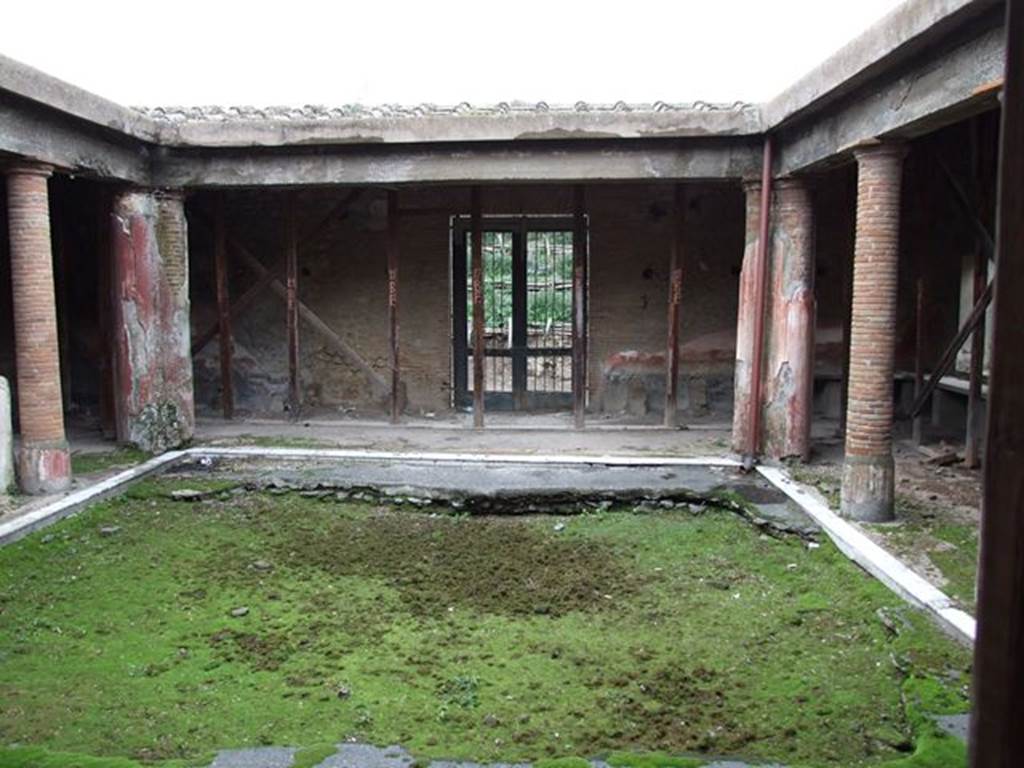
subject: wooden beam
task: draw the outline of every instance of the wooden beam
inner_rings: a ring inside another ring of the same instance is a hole
[[[472,322],[473,332],[473,380],[474,384],[473,397],[474,428],[484,428],[484,366],[485,344],[484,313],[485,309],[483,283],[483,237],[480,192],[479,187],[473,187],[471,194],[471,224],[472,234],[471,275],[473,318]]]
[[[965,467],[973,469],[980,465],[984,416],[984,405],[982,397],[982,385],[985,350],[985,312],[982,312],[971,336],[965,451]],[[973,293],[976,304],[983,294],[988,280],[988,260],[983,249],[979,246],[976,250],[973,277]]]
[[[585,216],[585,189],[581,184],[574,187],[573,271],[572,302],[573,309],[572,326],[572,388],[574,423],[575,429],[583,429],[585,425],[586,393],[586,366],[587,332],[585,315],[586,295],[587,234]]]
[[[919,414],[941,380],[949,371],[955,361],[956,355],[965,342],[967,338],[984,318],[985,313],[993,296],[993,284],[989,282],[963,325],[946,348],[921,391],[917,396],[908,416],[914,418]]]
[[[924,315],[925,297],[925,282],[923,276],[919,275],[916,281],[915,334],[915,353],[914,392],[915,402],[919,399],[924,386],[924,373],[923,354],[925,335],[925,319]],[[915,445],[922,445],[923,418],[919,411],[913,418],[912,433],[912,438]]]
[[[224,193],[220,192],[216,199],[214,219],[214,260],[220,346],[220,363],[222,396],[221,401],[224,419],[232,419],[234,414],[234,401],[232,369],[233,342],[228,284],[226,231]]]
[[[1024,467],[1024,360],[1019,351],[1024,348],[1024,253],[1024,0],[1007,0],[1007,40],[1006,81],[1003,101],[997,225],[996,295],[988,404],[989,408],[981,527],[978,605],[978,631],[974,652],[973,708],[969,744],[971,768],[1009,768],[1018,764],[1024,751],[1024,617]]]
[[[296,192],[287,192],[285,245],[286,259],[286,315],[289,382],[289,409],[291,418],[297,419],[301,405],[301,392],[299,362],[298,293],[298,246],[296,216]]]
[[[674,191],[674,198],[672,210],[672,228],[670,246],[668,299],[668,317],[666,363],[666,392],[664,416],[664,426],[669,427],[678,427],[678,393],[680,320],[683,276],[681,251],[683,238],[684,201],[682,185],[676,184]]]
[[[390,395],[390,416],[392,424],[396,424],[400,421],[401,407],[401,387],[399,345],[399,298],[398,291],[399,245],[398,239],[399,231],[398,194],[396,190],[389,190],[387,194],[387,221],[385,238],[386,242],[388,305],[389,331],[389,365],[391,370]]]
[[[96,248],[97,252],[96,261],[98,268],[98,300],[97,300],[101,346],[101,357],[99,362],[100,384],[100,398],[99,409],[101,428],[104,438],[114,439],[116,435],[114,392],[114,347],[112,293],[112,252],[110,236],[111,197],[105,187],[101,187],[97,192],[96,224],[97,228]]]

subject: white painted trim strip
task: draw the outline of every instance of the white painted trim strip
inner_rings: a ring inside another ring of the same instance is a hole
[[[351,449],[226,446],[207,446],[188,449],[185,453],[197,456],[310,459],[391,460],[420,461],[443,463],[492,463],[627,466],[704,466],[739,467],[742,463],[733,459],[717,457],[629,456],[618,455],[482,453],[380,451]]]
[[[188,451],[171,451],[155,457],[139,465],[112,476],[0,525],[0,546],[16,540],[34,531],[75,513],[87,505],[114,494],[123,486],[176,462],[187,455]]]
[[[947,595],[914,572],[876,543],[854,525],[835,514],[826,504],[795,481],[782,468],[758,466],[759,473],[796,503],[823,528],[839,549],[848,557],[906,601],[931,613],[946,630],[962,641],[973,644],[976,632],[976,620],[960,609],[955,608]]]

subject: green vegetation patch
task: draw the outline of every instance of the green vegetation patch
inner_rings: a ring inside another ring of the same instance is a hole
[[[348,739],[377,744],[403,744],[421,761],[436,758],[507,762],[604,755],[620,766],[688,766],[703,755],[742,755],[753,761],[850,768],[925,757],[950,747],[925,714],[964,710],[969,655],[827,544],[812,550],[797,538],[768,538],[730,511],[639,513],[618,509],[575,517],[558,526],[552,517],[458,517],[285,493],[243,493],[218,480],[157,478],[0,550],[0,745],[31,745],[0,753],[0,765],[13,767],[28,748],[172,765],[196,761],[218,749],[266,745],[295,746],[309,765],[331,745]],[[127,768],[128,763],[80,763],[83,768]],[[178,501],[171,493],[186,488],[203,492]]]
[[[89,475],[113,469],[123,469],[132,467],[149,459],[151,455],[138,449],[126,447],[120,447],[113,450],[98,452],[76,452],[71,455],[72,471],[74,475]]]

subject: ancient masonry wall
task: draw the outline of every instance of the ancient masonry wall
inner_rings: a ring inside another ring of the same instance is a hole
[[[673,189],[670,185],[608,185],[587,188],[590,250],[590,351],[588,376],[591,408],[642,415],[663,407],[670,221]],[[696,414],[712,409],[730,412],[737,286],[743,243],[743,195],[738,185],[691,185],[686,190],[681,372],[684,409]],[[400,280],[401,366],[412,412],[439,412],[451,403],[450,213],[468,213],[469,188],[403,189],[398,200],[405,213],[400,228]],[[387,369],[386,283],[382,195],[366,190],[355,198],[348,213],[299,246],[299,297],[384,376]],[[236,399],[243,410],[281,412],[287,387],[284,303],[268,291],[236,321]],[[299,336],[304,400],[308,408],[374,410],[380,407],[364,376],[303,322]],[[237,192],[225,196],[230,236],[283,277],[284,192]],[[194,333],[215,323],[209,195],[190,200],[192,265]],[[568,214],[572,209],[571,187],[493,187],[482,190],[484,215]],[[208,344],[195,361],[197,402],[204,409],[216,409],[219,379],[216,344]],[[299,233],[310,232],[347,190],[299,192]],[[235,253],[230,258],[232,296],[241,296],[256,279]]]
[[[118,440],[157,453],[190,440],[195,426],[190,354],[187,232],[181,194],[145,191],[127,191],[116,197],[111,219],[114,268],[115,374],[115,409]]]

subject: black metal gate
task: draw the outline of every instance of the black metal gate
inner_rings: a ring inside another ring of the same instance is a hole
[[[572,407],[572,322],[573,222],[571,217],[484,218],[483,222],[483,271],[485,347],[484,373],[486,409],[554,410]],[[453,329],[455,404],[462,407],[472,404],[472,296],[468,266],[471,249],[470,219],[460,217],[453,221]]]

